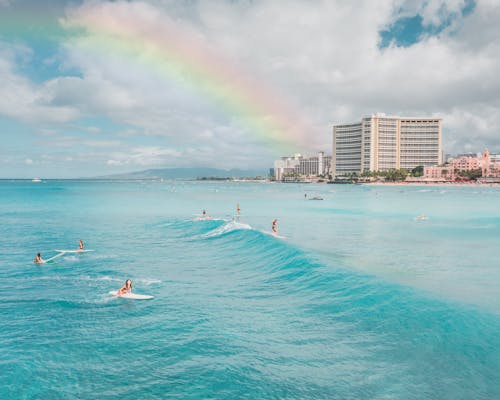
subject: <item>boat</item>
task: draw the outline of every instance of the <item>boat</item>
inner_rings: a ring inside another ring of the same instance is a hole
[[[325,200],[321,197],[319,196],[316,196],[309,198],[309,200]]]
[[[32,182],[37,183],[43,182],[42,181],[41,179],[36,177],[37,178],[33,178],[32,181]]]

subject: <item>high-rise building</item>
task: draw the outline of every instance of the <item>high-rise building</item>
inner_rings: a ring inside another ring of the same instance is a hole
[[[360,122],[348,124],[334,125],[333,130],[332,175],[336,176],[354,173],[360,174],[365,171],[380,171],[403,168],[410,170],[418,166],[430,166],[442,163],[442,145],[441,141],[442,131],[441,118],[411,118],[391,116],[385,116],[385,114],[374,114],[371,116],[362,118]]]
[[[297,179],[300,177],[315,177],[328,175],[330,170],[331,156],[327,156],[322,152],[318,152],[318,156],[304,157],[300,154],[296,154],[292,157],[284,157],[274,162],[274,174],[275,180],[280,181],[287,180],[284,178],[289,178],[292,180]]]
[[[276,181],[282,181],[285,177],[295,175],[295,169],[300,163],[300,158],[301,158],[300,154],[297,154],[292,157],[282,157],[278,160],[274,161],[274,176]]]

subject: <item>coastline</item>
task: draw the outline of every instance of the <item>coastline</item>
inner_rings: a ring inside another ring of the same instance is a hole
[[[500,183],[482,183],[474,182],[470,183],[466,183],[448,182],[450,183],[442,182],[369,182],[365,183],[358,183],[362,185],[377,186],[425,186],[448,187],[500,187]]]

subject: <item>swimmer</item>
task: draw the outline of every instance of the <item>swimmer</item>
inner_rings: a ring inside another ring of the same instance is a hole
[[[84,250],[84,244],[82,240],[80,238],[79,243],[79,249],[77,250],[82,251]]]
[[[41,264],[45,262],[46,261],[42,259],[41,254],[42,253],[38,252],[34,260],[34,263],[39,264]]]
[[[206,210],[203,210],[202,212],[202,216],[205,217],[206,217]]]
[[[272,232],[275,234],[277,234],[278,230],[277,229],[277,221],[279,220],[275,219],[274,219],[272,223]]]
[[[127,279],[125,283],[117,292],[116,296],[120,296],[132,292],[132,281],[129,279]]]

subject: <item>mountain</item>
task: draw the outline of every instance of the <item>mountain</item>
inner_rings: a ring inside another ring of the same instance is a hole
[[[110,175],[98,177],[97,179],[181,179],[212,178],[250,178],[259,176],[264,177],[268,177],[268,172],[264,170],[247,170],[233,169],[227,170],[212,168],[166,168],[162,169],[152,169],[128,173]]]

